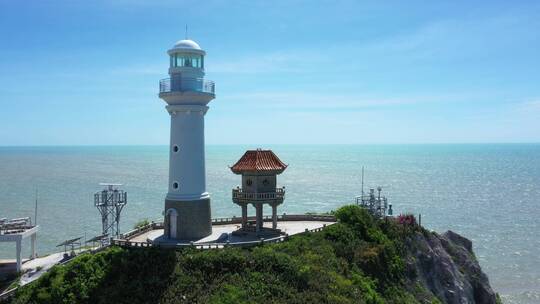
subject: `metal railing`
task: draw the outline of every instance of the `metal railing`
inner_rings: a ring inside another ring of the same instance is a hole
[[[283,200],[285,196],[285,188],[276,188],[274,192],[257,193],[249,192],[244,192],[242,188],[237,188],[232,190],[232,196],[233,200]]]
[[[140,241],[134,241],[118,239],[113,239],[111,244],[117,246],[135,248],[162,247],[187,248],[204,249],[222,249],[228,247],[250,247],[270,243],[277,243],[287,241],[291,237],[287,234],[286,234],[275,237],[266,239],[262,238],[258,240],[247,241],[243,242],[236,242],[232,243],[230,242],[202,243],[198,244],[193,242],[187,243],[163,244]],[[335,222],[335,217],[322,215],[321,216],[301,215],[294,215],[292,216],[304,219],[323,218],[332,223],[328,224],[323,224],[323,226],[311,229],[305,229],[305,231],[295,235],[322,231],[327,227]],[[332,217],[334,221],[331,221]]]
[[[127,239],[135,237],[144,233],[150,230],[157,229],[163,229],[163,222],[159,222],[153,221],[146,225],[136,228],[133,229],[127,232],[120,235],[120,239]]]
[[[25,217],[21,218],[17,218],[13,219],[1,218],[0,221],[0,234],[14,234],[21,233],[25,231],[34,227],[35,227],[32,223],[31,218],[29,217]]]
[[[336,222],[336,217],[333,215],[302,214],[301,214],[284,214],[276,216],[278,221],[313,221]],[[128,240],[154,229],[164,229],[164,222],[153,221],[148,224],[131,230],[127,232],[120,235],[119,240],[123,240],[128,241]],[[228,217],[226,218],[212,218],[212,225],[219,225],[238,224],[242,223],[242,217]],[[268,222],[272,221],[272,216],[263,216],[263,220]],[[254,220],[256,217],[248,217],[248,220]]]
[[[335,215],[326,215],[306,214],[294,215],[282,214],[277,216],[278,223],[280,221],[314,221],[335,222],[337,221]],[[231,217],[229,218],[212,218],[212,224],[215,225],[242,224],[242,217]],[[267,215],[263,217],[263,222],[270,222],[273,220],[272,216]],[[251,217],[247,217],[248,221],[257,219],[253,216],[249,216]]]
[[[159,85],[159,93],[182,92],[191,91],[208,93],[215,94],[215,82],[201,78],[190,78],[174,77],[160,80]]]

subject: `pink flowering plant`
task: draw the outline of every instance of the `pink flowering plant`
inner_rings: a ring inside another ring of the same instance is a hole
[[[407,226],[416,226],[416,219],[414,215],[412,214],[400,214],[397,219],[397,222],[402,225]]]

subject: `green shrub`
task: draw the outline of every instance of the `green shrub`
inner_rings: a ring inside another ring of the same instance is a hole
[[[147,219],[142,219],[135,223],[133,228],[136,229],[146,226],[150,224],[150,221]]]
[[[217,250],[184,249],[179,251],[153,248],[124,249],[113,247],[92,255],[84,254],[63,266],[56,266],[34,283],[19,289],[12,303],[371,303],[416,303],[413,293],[408,292],[403,282],[404,264],[402,257],[402,231],[392,223],[372,218],[365,210],[356,206],[345,206],[335,212],[339,222],[319,232],[292,236],[287,242],[266,245],[248,249],[228,248]]]

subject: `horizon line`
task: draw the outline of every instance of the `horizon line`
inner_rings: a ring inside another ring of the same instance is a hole
[[[390,146],[395,145],[535,145],[540,144],[540,142],[413,142],[411,143],[261,143],[251,144],[245,143],[223,144],[205,144],[205,146],[354,146],[361,146],[363,145],[368,146],[379,145],[381,146],[386,145]],[[29,145],[0,145],[0,148],[18,148],[61,147],[139,147],[144,146],[148,147],[167,146],[169,144],[73,144]]]

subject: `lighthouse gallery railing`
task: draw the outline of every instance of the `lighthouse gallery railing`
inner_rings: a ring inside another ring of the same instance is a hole
[[[201,78],[168,78],[160,80],[159,85],[159,93],[179,92],[192,91],[208,93],[215,94],[215,82]]]

